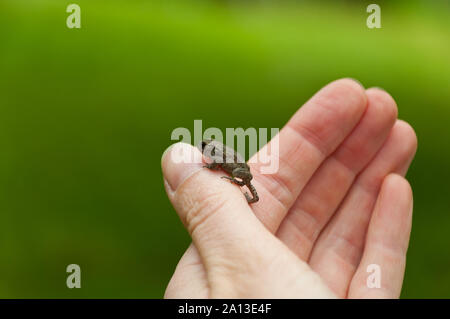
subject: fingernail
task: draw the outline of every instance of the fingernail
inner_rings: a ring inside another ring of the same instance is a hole
[[[179,186],[190,176],[202,168],[202,155],[199,150],[188,144],[184,143],[177,143],[169,147],[163,154],[161,162],[164,177],[171,191],[176,191]]]

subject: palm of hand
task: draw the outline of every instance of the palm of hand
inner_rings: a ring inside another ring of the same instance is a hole
[[[238,188],[217,177],[224,173],[200,169],[202,165],[185,167],[173,163],[164,155],[162,163],[166,187],[169,197],[191,235],[193,242],[180,261],[165,294],[168,298],[203,298],[208,297],[267,298],[382,297],[387,298],[398,297],[401,290],[411,224],[412,196],[408,182],[403,178],[415,153],[417,143],[414,132],[408,124],[397,119],[397,109],[395,103],[387,93],[378,89],[365,90],[352,80],[344,79],[333,82],[321,90],[294,115],[279,135],[280,167],[277,173],[272,175],[259,174],[260,163],[250,165],[261,201],[249,207]],[[367,267],[370,263],[378,265],[381,272],[381,288],[375,289],[367,287]]]

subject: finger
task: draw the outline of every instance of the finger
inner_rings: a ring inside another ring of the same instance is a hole
[[[257,216],[270,231],[275,232],[290,207],[308,181],[327,156],[333,152],[358,123],[367,106],[367,100],[365,92],[359,83],[349,79],[341,79],[324,87],[296,112],[279,134],[279,168],[276,173],[269,175],[260,174],[261,169],[265,164],[258,162],[259,154],[268,150],[273,150],[275,145],[273,139],[249,161],[254,178],[254,184],[260,196],[260,201],[252,206]]]
[[[208,297],[209,289],[205,269],[197,250],[193,244],[191,244],[182,257],[179,262],[171,279],[165,292],[164,298],[177,299],[203,299]]]
[[[370,89],[366,91],[368,99],[368,107],[361,120],[353,131],[330,157],[326,159],[310,180],[290,210],[277,232],[277,236],[295,253],[303,260],[308,260],[313,245],[321,231],[334,213],[350,187],[358,173],[364,168],[375,155],[385,141],[397,117],[397,109],[395,101],[384,91],[377,89]]]
[[[373,160],[355,181],[339,209],[321,233],[313,248],[310,259],[310,265],[326,281],[329,286],[338,296],[345,297],[347,293],[347,289],[360,260],[364,245],[367,227],[383,179],[390,173],[397,173],[406,171],[405,166],[409,164],[415,153],[417,143],[414,131],[408,124],[402,121],[397,121],[392,130],[385,144]]]
[[[369,225],[363,257],[350,285],[348,298],[399,298],[403,281],[406,259],[406,254],[409,242],[412,219],[412,191],[408,182],[399,175],[391,174],[385,178]]]
[[[224,173],[216,172],[203,168],[201,162],[187,164],[174,161],[174,155],[179,153],[192,154],[197,158],[201,158],[201,152],[190,145],[182,143],[177,143],[164,154],[162,160],[162,167],[168,196],[183,223],[190,234],[207,271],[209,265],[219,262],[226,262],[231,255],[244,256],[254,249],[252,243],[260,243],[262,238],[269,233],[255,216],[248,204],[240,188],[220,178]]]

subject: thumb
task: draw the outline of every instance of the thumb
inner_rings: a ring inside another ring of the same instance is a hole
[[[239,187],[221,178],[225,173],[221,171],[213,171],[203,167],[201,151],[188,144],[178,143],[171,146],[162,156],[162,168],[166,190],[169,198],[183,223],[190,234],[201,256],[208,263],[208,257],[228,257],[232,254],[235,258],[242,253],[244,257],[249,251],[255,250],[254,246],[262,242],[263,237],[267,235],[267,231],[254,214]]]

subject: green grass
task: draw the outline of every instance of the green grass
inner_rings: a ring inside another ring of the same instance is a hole
[[[382,4],[382,30],[369,30],[365,25],[367,3],[327,4],[287,4],[276,6],[251,4],[210,4],[200,1],[163,3],[146,1],[76,1],[82,7],[82,29],[69,31],[65,25],[67,2],[3,0],[0,4],[0,238],[0,297],[126,297],[161,297],[176,263],[189,243],[189,239],[165,195],[160,168],[160,155],[171,142],[170,135],[175,127],[193,128],[193,119],[203,119],[203,127],[282,127],[295,110],[323,85],[340,77],[357,77],[366,87],[378,86],[388,90],[398,102],[399,116],[412,124],[418,135],[419,149],[408,176],[415,193],[415,213],[403,297],[450,297],[449,209],[450,117],[450,45],[449,8],[406,3],[399,5]],[[80,264],[82,271],[82,289],[67,290],[65,267],[71,263]]]

